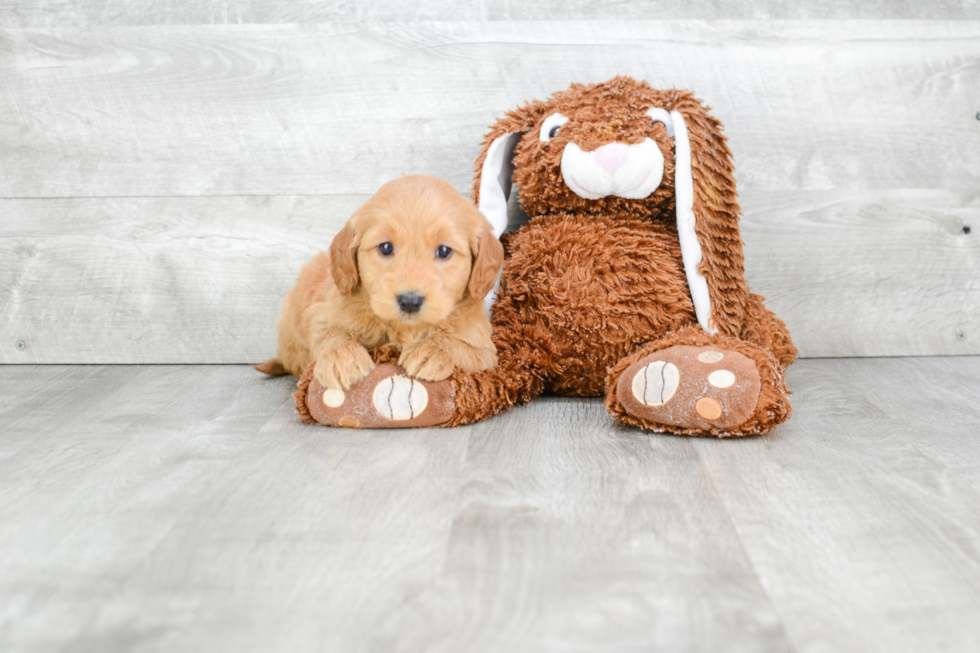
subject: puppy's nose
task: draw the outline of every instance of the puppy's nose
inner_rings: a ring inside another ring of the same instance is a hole
[[[412,314],[419,311],[424,302],[424,297],[415,292],[398,294],[396,298],[398,305],[401,311],[407,314]]]

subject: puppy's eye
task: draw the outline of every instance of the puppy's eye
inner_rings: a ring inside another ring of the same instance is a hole
[[[548,142],[558,134],[562,126],[568,122],[568,118],[559,113],[555,113],[545,119],[541,126],[539,138],[541,142]]]
[[[393,254],[393,245],[389,242],[385,242],[378,246],[379,253],[383,256],[389,256]]]
[[[438,258],[444,259],[448,259],[452,254],[452,249],[444,245],[440,245],[437,249],[436,254]]]

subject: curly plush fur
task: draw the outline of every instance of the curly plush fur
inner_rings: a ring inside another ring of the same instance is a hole
[[[455,411],[444,427],[478,422],[547,391],[576,396],[602,396],[612,417],[641,428],[685,434],[726,436],[762,433],[787,419],[791,413],[783,373],[797,355],[785,324],[763,305],[762,298],[749,292],[745,279],[733,166],[721,125],[689,91],[653,89],[646,83],[619,76],[603,84],[575,85],[545,101],[533,101],[505,115],[489,131],[477,162],[472,197],[480,206],[492,146],[516,134],[512,181],[520,190],[520,204],[533,219],[518,231],[504,236],[505,259],[492,319],[498,366],[472,375],[457,371],[448,379],[455,391]],[[758,372],[749,374],[755,389],[743,411],[750,416],[736,426],[699,428],[687,423],[660,421],[623,404],[617,392],[631,387],[623,372],[637,365],[663,365],[677,346],[705,351],[706,360],[751,360]],[[663,159],[660,185],[646,198],[631,199],[613,194],[590,200],[570,188],[562,172],[565,149],[575,144],[579,157],[594,157],[599,148],[616,142],[615,151],[652,151],[652,141]],[[696,272],[706,283],[711,313],[697,311],[679,231],[678,190],[685,174],[693,181],[694,230],[700,250]],[[651,119],[650,110],[675,117],[673,129],[685,129],[690,146],[690,159],[681,158],[680,134],[672,134],[666,124]],[[542,134],[542,125],[557,113],[568,120]]]

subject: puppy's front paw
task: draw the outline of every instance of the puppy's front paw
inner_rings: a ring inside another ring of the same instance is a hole
[[[326,388],[336,390],[347,389],[370,373],[376,367],[370,355],[364,347],[354,343],[326,350],[318,357],[314,371],[314,375],[319,383]]]
[[[449,351],[436,340],[428,340],[408,346],[403,350],[398,362],[410,376],[429,381],[440,381],[449,377],[452,373],[455,366],[454,360]]]

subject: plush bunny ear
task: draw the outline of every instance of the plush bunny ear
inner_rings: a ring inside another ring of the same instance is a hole
[[[696,314],[699,323],[707,333],[714,335],[717,331],[712,322],[711,300],[706,279],[698,270],[703,258],[703,251],[695,229],[696,220],[693,210],[693,176],[690,144],[685,121],[683,115],[677,111],[668,111],[662,108],[652,108],[646,113],[653,121],[663,123],[669,135],[674,138],[675,150],[675,191],[676,221],[684,268]]]
[[[506,132],[489,140],[489,144],[481,154],[482,164],[478,160],[478,174],[474,185],[473,196],[479,210],[490,224],[493,237],[499,239],[506,229],[508,222],[507,204],[512,185],[513,164],[512,159],[515,148],[522,134]],[[500,281],[500,270],[499,265],[492,285],[483,297],[485,310],[490,314],[497,295]]]
[[[738,225],[739,214],[731,156],[718,122],[709,116],[699,102],[690,95],[682,95],[673,109],[654,108],[646,112],[652,120],[664,123],[675,144],[675,195],[677,228],[685,271],[699,324],[709,335],[720,331],[729,336],[740,335],[744,314],[744,305],[748,292],[744,279],[744,261]]]
[[[498,238],[505,232],[508,223],[507,204],[512,184],[513,165],[512,161],[515,149],[523,133],[531,129],[547,107],[545,103],[533,102],[508,113],[495,123],[485,138],[482,151],[476,162],[474,183],[471,193],[474,203],[490,223],[494,236]],[[483,300],[488,313],[496,299],[496,291],[499,285],[499,274],[497,282]]]
[[[479,197],[478,208],[491,224],[494,235],[498,238],[505,232],[508,223],[507,204],[512,185],[511,178],[513,171],[512,159],[514,150],[521,136],[521,133],[506,133],[492,140],[486,154],[479,177]]]
[[[543,115],[548,106],[546,103],[534,101],[507,113],[494,124],[484,140],[482,151],[475,164],[475,177],[471,195],[474,202],[491,224],[495,235],[499,237],[507,229],[507,201],[510,193],[513,170],[512,157],[523,133],[529,131]]]

